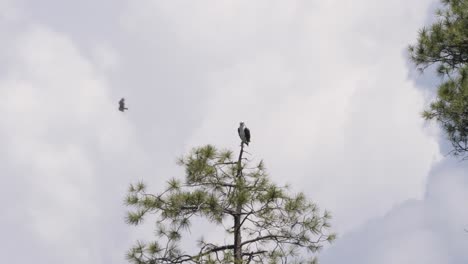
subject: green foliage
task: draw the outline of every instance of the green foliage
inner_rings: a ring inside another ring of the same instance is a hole
[[[157,226],[157,241],[146,244],[139,242],[129,251],[127,258],[134,263],[240,263],[234,254],[235,244],[216,244],[199,239],[199,251],[191,255],[181,250],[179,243],[185,231],[189,231],[191,218],[196,216],[205,218],[215,225],[224,226],[226,233],[232,236],[236,231],[234,217],[240,217],[240,223],[237,230],[243,235],[238,250],[241,250],[243,263],[280,263],[287,259],[289,263],[312,263],[314,253],[322,247],[324,242],[332,242],[337,235],[328,232],[331,215],[326,211],[321,213],[315,204],[307,200],[304,194],[289,195],[286,188],[277,186],[269,180],[262,161],[253,167],[242,156],[242,149],[238,161],[232,160],[232,151],[219,151],[214,146],[208,145],[203,147],[193,149],[190,154],[178,160],[178,164],[185,168],[185,182],[174,179],[168,181],[166,190],[156,195],[147,193],[144,184],[131,185],[125,203],[134,209],[127,216],[127,223],[135,225],[140,224],[147,215],[154,215]],[[308,261],[301,257],[308,257]]]
[[[449,139],[455,147],[454,154],[462,154],[468,151],[467,147],[468,135],[468,81],[467,77],[468,73],[468,66],[460,70],[460,76],[453,80],[449,80],[440,85],[438,92],[438,99],[431,103],[429,110],[424,111],[423,116],[427,119],[436,119],[441,124]]]
[[[468,85],[467,81],[468,63],[468,0],[442,0],[444,8],[437,11],[438,21],[428,28],[424,28],[420,31],[417,44],[409,47],[410,56],[412,60],[421,71],[434,64],[437,65],[437,72],[442,77],[443,81],[438,88],[438,96],[423,113],[423,117],[428,120],[433,119],[438,121],[446,133],[454,148],[452,152],[455,155],[465,155],[468,150],[467,138],[468,132]]]

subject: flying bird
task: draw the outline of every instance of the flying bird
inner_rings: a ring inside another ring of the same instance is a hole
[[[126,99],[122,98],[121,99],[119,102],[119,111],[125,112],[123,111],[127,110],[129,109],[126,107],[125,106],[125,100]]]
[[[240,122],[240,125],[238,129],[238,133],[242,141],[242,143],[244,143],[248,146],[250,142],[250,130],[245,126],[244,122]]]

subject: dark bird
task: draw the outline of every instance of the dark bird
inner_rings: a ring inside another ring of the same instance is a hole
[[[240,125],[238,129],[238,133],[242,141],[242,143],[244,143],[248,146],[250,142],[250,130],[245,126],[244,122],[240,122]]]
[[[125,100],[123,97],[119,102],[119,111],[125,112],[124,111],[129,109],[126,107],[125,106]]]

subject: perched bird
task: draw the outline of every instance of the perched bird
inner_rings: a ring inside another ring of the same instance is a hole
[[[125,112],[123,111],[127,110],[129,109],[125,107],[125,100],[123,97],[119,102],[119,111]]]
[[[238,133],[242,141],[242,143],[244,143],[248,146],[250,142],[250,130],[245,126],[244,122],[240,122],[240,125],[238,129]]]

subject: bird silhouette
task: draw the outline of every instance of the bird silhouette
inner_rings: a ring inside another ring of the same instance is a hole
[[[119,102],[119,111],[124,112],[124,111],[129,109],[126,107],[125,106],[125,100],[123,97]]]

